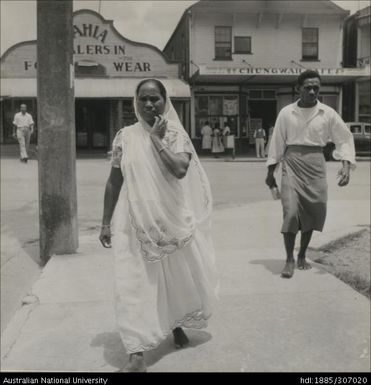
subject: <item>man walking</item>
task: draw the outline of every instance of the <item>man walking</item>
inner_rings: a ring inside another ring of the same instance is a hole
[[[256,155],[258,158],[263,157],[264,159],[265,155],[264,147],[265,145],[265,138],[266,136],[265,131],[262,127],[258,127],[260,128],[256,129],[253,136],[255,140],[256,151]]]
[[[33,132],[34,122],[32,117],[27,111],[27,107],[25,104],[21,104],[20,108],[20,112],[16,113],[13,120],[13,136],[17,138],[20,148],[20,161],[26,163],[27,163],[28,159],[28,152],[31,135]]]
[[[297,261],[297,269],[310,269],[310,265],[306,260],[306,252],[314,230],[322,231],[326,217],[327,195],[326,165],[323,153],[323,148],[330,139],[335,145],[334,158],[343,162],[338,174],[339,178],[338,186],[346,186],[349,182],[351,165],[355,168],[355,150],[353,137],[350,131],[336,111],[317,100],[321,83],[320,75],[316,71],[306,70],[298,78],[297,85],[300,96],[299,100],[283,108],[278,115],[269,149],[267,164],[268,172],[265,183],[271,188],[277,186],[274,174],[277,165],[282,161],[282,178],[281,195],[283,210],[283,225],[281,231],[283,235],[286,252],[286,264],[280,276],[290,279],[294,273],[295,262],[293,254],[297,232],[301,230],[301,241]]]

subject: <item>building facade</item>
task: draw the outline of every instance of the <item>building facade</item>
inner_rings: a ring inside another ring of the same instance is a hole
[[[371,27],[371,5],[351,15],[346,21],[344,28],[344,52],[343,61],[345,67],[354,68],[359,68],[368,71],[368,77],[364,77],[358,78],[346,85],[347,89],[347,97],[344,101],[344,113],[346,110],[346,117],[348,121],[361,122],[366,122],[371,123],[371,104],[370,81],[370,47],[371,41],[370,37]]]
[[[159,49],[150,45],[131,41],[122,36],[115,28],[112,21],[106,20],[99,14],[90,10],[80,10],[74,13],[74,64],[75,90],[76,143],[78,148],[102,151],[108,150],[117,129],[136,122],[133,106],[133,98],[136,86],[144,78],[157,78],[162,80],[186,129],[189,128],[190,89],[187,83],[182,80],[180,64],[167,60]],[[19,111],[19,104],[26,103],[36,122],[37,108],[37,41],[26,41],[9,48],[1,58],[1,143],[12,143],[12,121],[15,112]]]
[[[295,84],[298,75],[307,68],[317,69],[323,78],[320,100],[342,113],[343,86],[357,77],[366,76],[364,68],[344,68],[343,63],[343,29],[344,21],[349,13],[328,0],[306,1],[239,1],[201,0],[186,10],[163,51],[167,58],[181,62],[184,75],[191,87],[191,134],[196,146],[201,142],[200,131],[206,120],[214,127],[228,125],[236,137],[237,152],[246,153],[254,142],[253,135],[255,129],[261,126],[268,132],[269,126],[273,124],[281,108],[297,99]]]

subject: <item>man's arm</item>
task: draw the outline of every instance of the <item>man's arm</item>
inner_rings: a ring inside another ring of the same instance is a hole
[[[350,168],[351,164],[349,161],[343,160],[342,163],[342,168],[339,170],[338,175],[339,179],[338,184],[340,187],[346,186],[349,183],[350,179]]]
[[[335,111],[331,121],[330,132],[331,139],[335,145],[336,149],[333,153],[334,158],[338,160],[342,160],[342,168],[339,170],[338,175],[339,179],[338,184],[341,187],[345,186],[349,183],[350,179],[350,171],[352,167],[355,168],[355,150],[353,134],[352,134],[347,126],[339,115]]]
[[[17,123],[17,114],[15,114],[13,120],[12,124],[13,126],[13,137],[16,137]]]
[[[267,175],[265,182],[270,188],[277,187],[277,184],[274,175],[276,169],[284,154],[286,147],[286,137],[287,135],[285,131],[286,124],[284,124],[282,116],[282,112],[281,111],[277,118],[273,132],[271,138],[268,155],[267,166],[268,170]]]

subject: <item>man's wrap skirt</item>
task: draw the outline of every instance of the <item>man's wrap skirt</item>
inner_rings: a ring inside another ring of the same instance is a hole
[[[288,145],[282,163],[281,197],[283,208],[283,225],[281,231],[283,233],[289,232],[296,233],[300,230],[304,232],[312,230],[322,231],[323,229],[326,216],[327,200],[327,189],[326,164],[322,149],[318,146]]]

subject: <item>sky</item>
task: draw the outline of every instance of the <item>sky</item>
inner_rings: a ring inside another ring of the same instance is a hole
[[[162,50],[170,37],[185,9],[198,1],[186,0],[147,1],[141,0],[134,1],[120,0],[101,0],[101,12],[104,18],[113,20],[117,30],[128,39],[153,45]],[[3,54],[10,46],[23,41],[36,39],[36,0],[0,0],[1,22],[1,38],[0,42],[1,46],[0,54]],[[369,0],[336,0],[333,2],[352,13],[369,5]],[[73,0],[74,10],[83,9],[99,10],[99,0]]]

